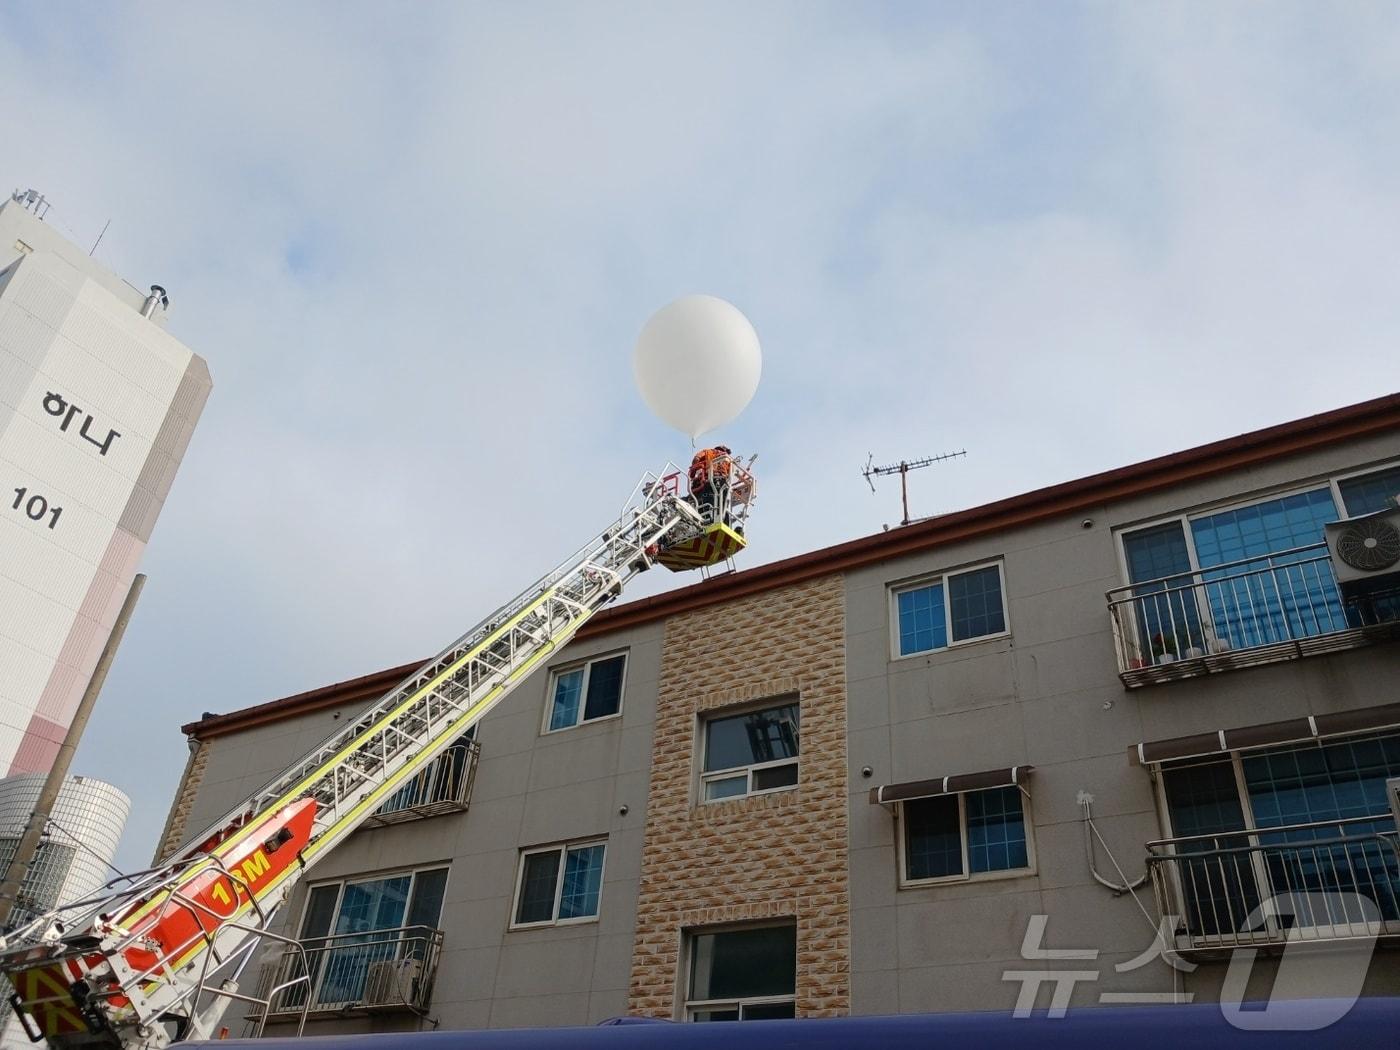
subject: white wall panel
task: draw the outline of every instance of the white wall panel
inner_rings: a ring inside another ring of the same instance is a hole
[[[140,315],[130,294],[105,273],[55,243],[48,229],[32,229],[33,218],[8,205],[0,209],[0,225],[31,222],[25,242],[51,246],[19,258],[0,279],[0,684],[0,776],[45,769],[93,668],[134,573],[165,493],[147,491],[176,467],[211,386],[204,363],[153,320]]]
[[[7,711],[11,708],[22,711],[23,715],[0,715],[7,725],[13,725],[23,731],[35,709],[34,698],[40,695],[52,670],[54,657],[26,647],[10,636],[0,633],[0,664],[5,667],[6,673],[0,680],[0,700]]]
[[[33,544],[27,546],[27,557],[5,557],[0,568],[0,577],[6,578],[39,593],[45,593],[66,608],[76,611],[80,607],[86,591],[84,578],[69,572],[72,558],[63,550],[53,545]],[[20,515],[0,515],[0,550],[17,551],[27,538],[26,525],[15,519]]]

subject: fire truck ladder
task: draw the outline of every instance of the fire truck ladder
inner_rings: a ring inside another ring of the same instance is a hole
[[[237,980],[275,912],[305,871],[357,827],[403,784],[471,728],[665,550],[704,531],[700,515],[680,493],[681,472],[669,465],[660,475],[644,475],[622,515],[584,547],[486,619],[158,867],[112,884],[108,894],[50,912],[9,935],[0,947],[0,967],[17,987],[11,1000],[30,1034],[57,1048],[102,1046],[154,1050],[178,1039],[209,1037],[230,1001],[261,1002],[237,991]]]

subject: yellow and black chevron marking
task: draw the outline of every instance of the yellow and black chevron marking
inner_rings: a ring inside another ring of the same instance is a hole
[[[669,569],[676,572],[713,565],[732,556],[746,547],[746,540],[726,524],[715,524],[708,527],[704,532],[688,541],[661,550],[657,556],[657,562]]]
[[[68,980],[61,963],[32,969],[9,975],[16,989],[23,1010],[33,1018],[39,1030],[48,1037],[87,1031],[87,1027],[76,1009],[69,990]]]

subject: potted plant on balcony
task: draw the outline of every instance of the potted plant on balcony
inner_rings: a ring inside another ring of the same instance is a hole
[[[1174,635],[1169,633],[1158,633],[1151,638],[1151,645],[1155,663],[1161,664],[1174,662],[1177,658],[1177,643]]]

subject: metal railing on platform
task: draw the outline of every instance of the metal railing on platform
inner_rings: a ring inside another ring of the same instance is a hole
[[[469,805],[481,746],[474,740],[450,746],[430,764],[399,788],[364,824],[370,827],[423,818],[444,813],[465,811]]]
[[[1217,951],[1236,947],[1278,945],[1290,940],[1333,941],[1362,938],[1400,938],[1400,838],[1392,813],[1377,816],[1176,838],[1148,843],[1147,865],[1161,915],[1177,916],[1176,949],[1183,952]]]
[[[263,967],[260,996],[268,1001],[267,1018],[275,1021],[279,1015],[299,1016],[358,1011],[425,1011],[429,1006],[443,941],[443,931],[423,926],[412,926],[302,940],[299,949],[289,948]]]
[[[1325,542],[1118,588],[1106,592],[1120,676],[1129,687],[1346,649],[1400,638],[1400,602],[1347,603],[1341,597]]]

